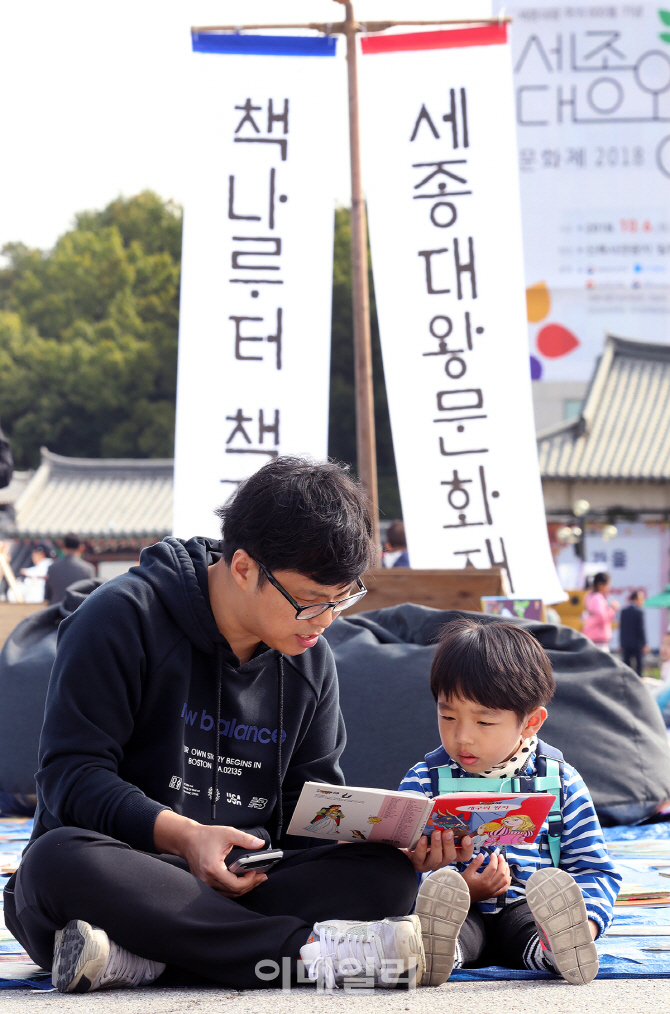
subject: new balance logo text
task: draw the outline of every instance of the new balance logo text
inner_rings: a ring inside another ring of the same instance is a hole
[[[221,719],[219,723],[219,733],[221,737],[233,738],[246,741],[258,742],[264,745],[277,742],[277,729],[271,730],[265,727],[260,728],[237,723],[237,719],[229,720]],[[206,732],[213,730],[214,725],[214,718],[203,709],[203,712],[187,710],[186,702],[182,709],[181,716],[187,725],[194,726],[200,715],[199,728]],[[287,735],[286,731],[282,730],[281,743],[285,741]]]

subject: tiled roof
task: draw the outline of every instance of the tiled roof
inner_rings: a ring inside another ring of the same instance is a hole
[[[596,367],[582,413],[579,417],[545,430],[537,435],[540,468],[543,479],[565,479],[627,481],[670,481],[670,345],[632,341],[609,335],[603,354]]]
[[[59,537],[73,530],[83,538],[117,537],[162,537],[170,533],[172,524],[173,459],[87,459],[62,457],[42,448],[40,466],[15,503],[17,534],[22,537]]]
[[[14,471],[12,478],[8,486],[0,489],[0,508],[4,508],[14,503],[25,488],[35,473],[33,469],[24,471]]]

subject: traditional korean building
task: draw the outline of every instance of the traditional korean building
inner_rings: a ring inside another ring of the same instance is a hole
[[[173,459],[90,459],[62,457],[42,448],[40,466],[28,479],[13,501],[14,518],[5,520],[5,535],[23,540],[49,539],[56,542],[69,532],[74,532],[86,542],[85,558],[98,565],[98,575],[106,579],[126,570],[129,564],[136,561],[142,548],[160,540],[172,530]]]
[[[643,587],[649,596],[658,592],[668,583],[670,563],[670,345],[632,341],[610,336],[592,377],[581,415],[538,433],[538,449],[546,512],[557,564],[564,587],[574,587],[583,574],[576,552],[582,548],[586,570],[603,570],[611,573],[614,595],[623,605],[629,591]],[[568,524],[584,529],[583,547],[562,547],[555,540],[557,530]],[[651,645],[657,647],[667,622],[664,611],[648,611],[647,630]],[[591,505],[585,517],[576,518],[572,507],[581,499]],[[601,536],[607,524],[616,526],[616,535],[608,541]]]

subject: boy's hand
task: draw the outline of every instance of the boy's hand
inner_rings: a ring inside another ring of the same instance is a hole
[[[478,872],[486,856],[483,852],[476,856],[462,874],[469,890],[471,899],[473,903],[497,896],[506,892],[511,884],[511,877],[509,867],[504,857],[500,855],[491,854],[489,863],[482,873]]]
[[[468,862],[472,857],[474,846],[471,837],[464,837],[461,842],[461,847],[457,849],[453,841],[453,833],[436,830],[432,835],[429,843],[427,836],[422,836],[413,851],[403,849],[418,873],[430,872],[444,867],[456,862]]]

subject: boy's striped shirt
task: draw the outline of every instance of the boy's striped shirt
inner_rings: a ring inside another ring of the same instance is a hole
[[[578,772],[569,763],[564,764],[564,776],[563,833],[561,839],[561,854],[560,867],[573,876],[580,888],[585,900],[588,917],[597,923],[602,933],[607,929],[613,918],[613,906],[619,890],[621,879],[608,854],[598,819],[588,790]],[[493,913],[500,910],[503,904],[509,904],[525,896],[525,884],[532,873],[541,868],[553,866],[547,844],[548,825],[546,820],[534,843],[505,846],[505,853],[512,877],[512,884],[504,898],[494,898],[477,903],[483,913]],[[419,791],[432,799],[431,780],[428,766],[425,760],[412,767],[399,785],[400,791]],[[462,792],[471,788],[464,780],[471,778],[443,750],[441,762],[460,772],[463,781]],[[534,752],[521,772],[528,776],[536,775]],[[465,864],[455,864],[455,869],[465,869]],[[472,788],[476,792],[476,776]]]

